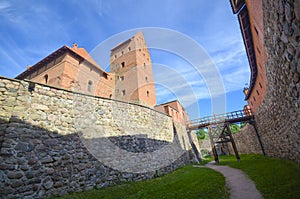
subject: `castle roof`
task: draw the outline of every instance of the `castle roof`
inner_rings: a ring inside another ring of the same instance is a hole
[[[38,70],[45,65],[49,63],[54,59],[64,54],[68,53],[75,58],[80,60],[80,62],[86,61],[87,63],[88,64],[101,71],[106,74],[108,74],[107,72],[102,69],[90,55],[84,48],[79,48],[78,49],[77,44],[73,44],[73,47],[66,46],[63,46],[49,55],[43,59],[39,61],[39,62],[32,66],[27,68],[27,70],[26,70],[17,76],[16,79],[23,79],[29,75],[30,74]]]
[[[243,39],[246,50],[246,51],[251,72],[250,84],[247,94],[246,92],[245,100],[247,100],[250,96],[254,87],[257,77],[257,66],[255,54],[253,40],[252,36],[250,20],[249,17],[247,7],[244,0],[230,0],[231,6],[234,14],[238,14],[238,18]]]
[[[180,100],[175,99],[175,100],[163,103],[155,106],[155,107],[164,106],[162,107],[167,106],[168,106],[178,111],[178,108],[173,105],[173,103],[177,103],[185,110],[184,108],[179,101]]]

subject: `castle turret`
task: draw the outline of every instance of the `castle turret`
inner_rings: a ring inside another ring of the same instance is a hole
[[[131,38],[124,42],[118,45],[111,50],[110,59],[110,71],[115,73],[116,77],[115,82],[115,98],[120,100],[132,102],[152,107],[156,106],[156,98],[154,82],[152,71],[152,64],[149,52],[142,32],[139,32]]]

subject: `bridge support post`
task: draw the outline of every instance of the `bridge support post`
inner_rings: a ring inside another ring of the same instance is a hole
[[[226,122],[225,127],[227,131],[228,136],[229,135],[231,143],[232,143],[232,146],[234,150],[236,158],[238,161],[239,163],[240,161],[240,156],[239,156],[237,148],[230,129],[228,122],[227,124]]]
[[[210,126],[208,126],[208,132],[210,139],[212,150],[214,157],[214,159],[216,164],[219,164],[219,160],[216,148],[213,140],[213,136],[212,135]]]
[[[259,134],[258,131],[255,120],[253,118],[249,123],[254,127],[256,135],[258,139],[262,152],[265,157],[266,155],[262,142]]]

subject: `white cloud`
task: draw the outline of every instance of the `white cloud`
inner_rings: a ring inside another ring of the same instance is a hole
[[[4,11],[11,6],[9,2],[7,1],[3,1],[1,2],[0,3],[0,9],[2,13]]]

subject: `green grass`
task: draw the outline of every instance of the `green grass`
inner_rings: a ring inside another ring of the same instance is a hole
[[[202,156],[202,162],[201,160],[200,165],[204,165],[212,161],[214,161],[214,157],[209,155],[204,155],[206,156]]]
[[[244,171],[255,183],[257,188],[263,195],[264,199],[273,199],[292,198],[290,199],[300,198],[300,166],[295,163],[290,161],[261,156],[262,155],[241,155],[241,162],[237,162],[234,156],[220,156],[220,165],[227,165],[231,167],[240,169]]]
[[[161,199],[166,198],[170,199],[197,198],[203,198],[207,199],[212,198],[228,198],[229,196],[228,191],[225,185],[225,179],[221,174],[207,168],[194,167],[190,165],[178,169],[172,173],[150,180],[139,182],[133,182],[99,189],[95,189],[88,191],[74,193],[61,197],[63,198],[82,199],[94,198],[101,199],[99,198],[112,199],[121,199],[126,198],[134,199],[138,198],[143,199]]]

